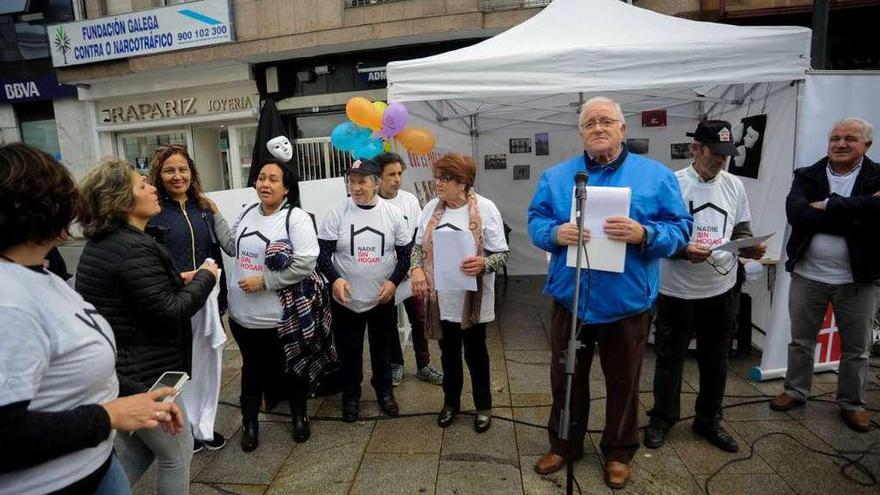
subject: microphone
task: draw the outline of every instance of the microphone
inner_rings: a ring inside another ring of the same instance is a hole
[[[580,171],[576,173],[575,178],[576,186],[579,188],[584,188],[589,179],[589,174],[585,171]]]
[[[576,208],[577,216],[579,219],[579,227],[581,227],[582,212],[586,198],[586,187],[589,177],[588,173],[585,171],[578,171],[575,176],[576,187],[575,190]]]

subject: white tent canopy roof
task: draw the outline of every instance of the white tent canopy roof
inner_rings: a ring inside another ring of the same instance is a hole
[[[798,27],[747,27],[695,21],[669,16],[632,6],[617,0],[555,0],[541,12],[530,19],[494,37],[472,46],[425,58],[389,63],[387,71],[389,101],[416,101],[490,97],[669,88],[694,88],[714,85],[803,79],[809,65],[810,29]]]

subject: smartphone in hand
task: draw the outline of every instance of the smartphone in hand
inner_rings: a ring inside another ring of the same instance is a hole
[[[189,380],[189,376],[186,372],[166,371],[159,378],[152,386],[149,391],[153,391],[165,387],[171,387],[175,389],[175,394],[170,396],[166,396],[161,399],[160,402],[170,402],[174,400],[180,392],[185,382]]]

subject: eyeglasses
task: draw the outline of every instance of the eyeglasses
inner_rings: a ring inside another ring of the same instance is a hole
[[[579,125],[580,129],[585,130],[590,130],[600,126],[603,128],[607,128],[611,126],[616,123],[620,122],[618,119],[603,118],[596,120],[591,120],[584,122]]]
[[[450,176],[446,175],[441,175],[443,176],[436,176],[434,177],[435,181],[437,181],[443,183],[447,183],[454,180],[454,178]]]
[[[732,270],[736,268],[738,261],[737,257],[735,256],[732,257],[732,261],[729,266],[724,266],[717,260],[711,255],[706,259],[707,264],[709,264],[713,269],[717,273],[722,276],[727,276]]]

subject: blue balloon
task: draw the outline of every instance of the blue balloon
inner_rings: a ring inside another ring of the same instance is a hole
[[[360,127],[351,122],[345,122],[335,127],[331,133],[331,142],[337,149],[345,151],[351,151],[362,145],[371,136],[371,130]]]
[[[383,140],[376,138],[372,138],[365,141],[351,152],[352,156],[356,159],[371,159],[377,156],[383,152]]]

